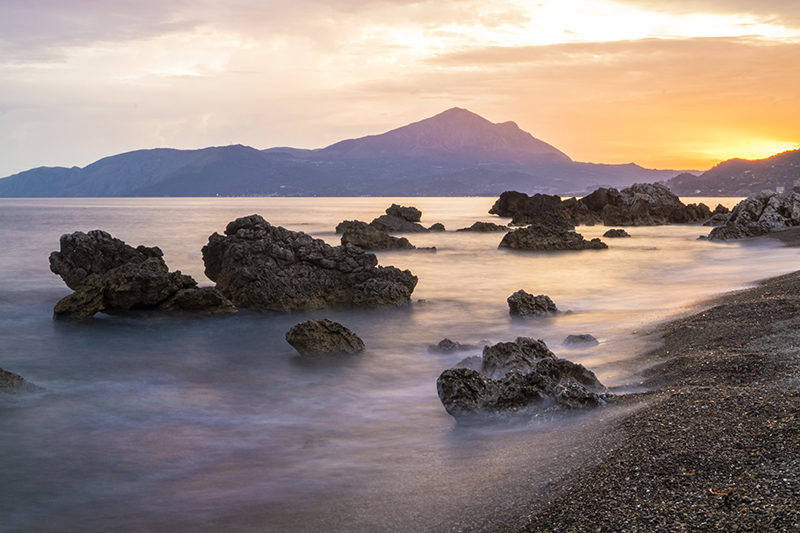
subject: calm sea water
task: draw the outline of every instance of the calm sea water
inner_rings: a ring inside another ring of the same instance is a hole
[[[642,368],[635,358],[654,342],[640,334],[658,322],[690,311],[707,297],[797,269],[798,251],[768,240],[721,244],[696,240],[710,229],[699,226],[628,228],[633,238],[609,240],[607,251],[525,253],[497,250],[502,234],[454,233],[478,220],[501,221],[487,214],[494,198],[317,198],[293,199],[257,198],[249,199],[2,199],[0,208],[0,366],[50,390],[50,394],[0,399],[0,531],[444,531],[474,523],[494,510],[513,506],[568,473],[593,436],[602,436],[602,422],[621,414],[610,408],[582,418],[518,428],[458,429],[437,400],[435,381],[440,372],[477,351],[450,355],[429,354],[426,347],[446,337],[465,343],[494,343],[525,335],[543,339],[556,354],[584,364],[619,392],[638,390]],[[404,309],[280,314],[243,311],[235,317],[194,319],[100,315],[88,324],[53,321],[52,306],[71,291],[49,270],[48,257],[63,233],[101,228],[132,245],[160,246],[171,270],[180,270],[206,285],[200,250],[210,234],[237,217],[258,213],[273,223],[339,244],[333,228],[344,219],[372,220],[393,202],[420,207],[425,225],[442,221],[448,232],[408,236],[417,247],[435,246],[437,251],[378,252],[380,264],[410,269],[420,279],[412,305]],[[370,353],[362,357],[309,362],[300,358],[284,340],[285,331],[302,320],[322,317],[342,322],[364,339]],[[511,321],[505,298],[519,289],[550,296],[560,309],[574,312],[539,321]],[[568,349],[560,345],[568,334],[592,333],[602,344],[588,349]],[[578,227],[586,238],[600,237],[607,227]],[[525,494],[509,495],[508,484],[530,488]]]

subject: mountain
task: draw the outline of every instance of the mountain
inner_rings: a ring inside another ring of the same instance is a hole
[[[748,196],[766,189],[775,191],[782,187],[786,192],[800,185],[800,149],[781,153],[765,159],[757,160],[733,159],[722,162],[711,169],[699,175],[687,173],[680,174],[665,183],[677,196]]]
[[[160,149],[139,150],[104,158],[83,168],[41,167],[0,179],[0,197],[214,196],[462,196],[475,195],[494,196],[511,189],[528,193],[581,194],[601,186],[625,187],[635,182],[663,181],[676,175],[677,171],[651,170],[634,165],[607,165],[575,162],[562,152],[522,130],[513,121],[495,124],[465,109],[453,108],[430,118],[377,135],[341,141],[322,149],[313,150],[279,147],[263,150],[237,145],[190,150]]]

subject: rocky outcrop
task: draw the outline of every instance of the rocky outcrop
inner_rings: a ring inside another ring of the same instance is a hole
[[[367,250],[415,249],[415,246],[410,243],[406,237],[395,237],[364,222],[355,220],[357,221],[345,221],[339,224],[336,229],[337,233],[342,233],[341,242],[342,245],[351,244]]]
[[[526,420],[541,414],[596,407],[603,404],[608,392],[592,372],[581,365],[555,356],[542,341],[521,337],[510,343],[502,343],[484,348],[481,370],[476,370],[473,364],[446,370],[437,378],[437,392],[446,411],[460,423],[469,423],[504,420]]]
[[[40,392],[46,390],[33,384],[18,374],[0,368],[0,394],[21,394],[33,392]]]
[[[636,184],[620,191],[613,188],[600,188],[579,200],[575,198],[562,201],[560,197],[537,194],[531,197],[515,191],[504,192],[489,212],[501,216],[513,216],[511,225],[533,224],[571,229],[574,225],[602,223],[608,226],[635,226],[698,222],[710,218],[711,213],[708,207],[703,204],[684,204],[662,184]]]
[[[410,206],[401,206],[397,204],[393,204],[384,212],[389,216],[403,219],[410,222],[420,222],[423,213],[417,208]]]
[[[509,230],[508,226],[495,224],[496,223],[476,221],[472,226],[465,228],[459,229],[455,231],[491,232],[507,231]]]
[[[340,354],[360,354],[366,349],[362,340],[354,333],[343,325],[328,319],[316,319],[300,323],[292,327],[285,335],[286,341],[302,355],[307,356],[316,356]]]
[[[620,238],[631,237],[624,229],[610,229],[603,234],[603,237],[608,238]]]
[[[532,225],[527,227],[514,230],[504,236],[499,246],[501,248],[509,248],[523,250],[574,250],[597,249],[605,249],[609,247],[597,238],[588,241],[578,233],[551,226]]]
[[[384,232],[391,233],[418,233],[426,232],[430,231],[419,223],[422,213],[417,209],[413,207],[405,207],[393,204],[386,210],[386,214],[376,218],[369,224],[373,227]]]
[[[507,302],[509,307],[509,313],[513,316],[528,318],[533,317],[540,317],[553,315],[559,312],[554,302],[547,296],[542,294],[534,296],[523,290],[519,290],[507,298]]]
[[[237,308],[214,288],[198,288],[196,280],[177,271],[170,273],[159,249],[140,246],[135,249],[99,229],[85,234],[78,232],[62,236],[60,240],[61,250],[50,255],[51,270],[62,277],[75,292],[57,303],[54,310],[55,317],[83,320],[94,316],[97,312],[138,309],[157,309],[188,312],[198,314],[235,313]]]
[[[462,344],[446,338],[434,345],[428,345],[428,353],[438,353],[447,354],[462,351],[476,350],[480,347],[476,345]]]
[[[237,306],[285,311],[322,309],[343,306],[366,307],[392,307],[408,304],[418,279],[407,270],[377,266],[377,257],[352,244],[333,247],[306,234],[271,225],[258,214],[236,219],[227,225],[224,235],[212,234],[202,250],[206,276],[217,283],[216,287]]]
[[[563,342],[563,346],[595,346],[599,344],[599,341],[593,336],[589,334],[572,334],[567,336]]]
[[[759,236],[772,232],[783,230],[800,224],[800,193],[781,194],[770,191],[764,191],[757,195],[749,197],[737,204],[725,223],[713,229],[707,237],[711,240],[728,240]]]

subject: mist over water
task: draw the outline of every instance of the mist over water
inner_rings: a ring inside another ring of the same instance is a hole
[[[512,504],[502,487],[511,482],[539,490],[571,468],[593,435],[602,436],[603,421],[623,414],[610,408],[577,418],[519,428],[458,429],[437,398],[435,382],[440,372],[479,350],[449,355],[429,354],[426,347],[446,337],[466,344],[496,343],[524,335],[542,339],[559,356],[587,365],[604,383],[622,392],[637,389],[641,368],[635,358],[655,340],[639,335],[661,321],[690,311],[708,297],[796,269],[798,251],[766,239],[734,244],[697,241],[710,230],[700,226],[629,227],[630,239],[606,239],[609,251],[530,253],[497,250],[502,235],[451,231],[479,220],[506,222],[486,214],[495,198],[297,198],[205,199],[0,199],[0,366],[50,390],[50,394],[0,399],[0,518],[0,531],[101,531],[105,530],[216,531],[438,531],[476,520],[486,511]],[[379,252],[379,263],[409,269],[420,278],[411,307],[387,310],[341,310],[286,314],[242,310],[238,316],[189,319],[158,315],[101,315],[87,323],[55,322],[51,316],[54,303],[71,292],[49,269],[48,258],[63,233],[102,229],[132,245],[160,246],[171,270],[180,270],[207,286],[200,250],[210,235],[237,217],[258,213],[270,222],[338,244],[335,225],[344,219],[372,220],[393,202],[421,208],[425,226],[441,221],[449,231],[407,236],[418,247],[436,246],[437,251]],[[285,331],[302,320],[325,317],[343,323],[366,341],[367,356],[316,361],[303,360],[284,340]],[[519,289],[550,296],[561,310],[574,312],[538,321],[510,320],[506,298]],[[592,333],[602,344],[581,350],[560,346],[567,334]],[[577,227],[587,239],[601,236],[608,227]]]

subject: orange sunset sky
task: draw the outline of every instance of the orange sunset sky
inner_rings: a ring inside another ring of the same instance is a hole
[[[136,149],[160,147],[192,148],[239,143],[261,148],[280,146],[319,148],[343,139],[381,133],[456,106],[466,108],[494,122],[515,121],[525,130],[580,161],[639,164],[653,168],[704,169],[731,157],[760,158],[800,145],[800,3],[795,0],[682,0],[436,1],[377,0],[175,1],[153,0],[2,0],[0,22],[0,177],[38,166],[84,166],[102,157]]]

